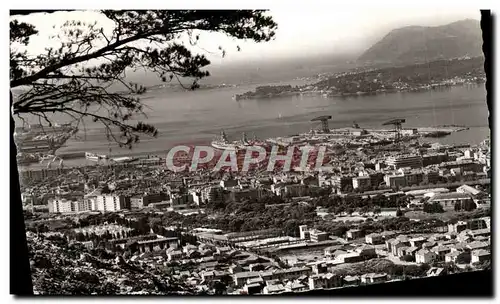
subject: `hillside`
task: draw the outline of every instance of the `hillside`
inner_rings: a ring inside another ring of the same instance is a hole
[[[402,66],[378,69],[339,74],[319,82],[314,85],[316,89],[339,94],[369,93],[403,91],[412,91],[431,88],[437,86],[450,86],[455,84],[472,83],[479,83],[484,82],[485,78],[484,69],[484,57],[476,57],[467,59],[439,60],[427,63],[414,64]]]
[[[433,27],[411,26],[396,29],[392,31],[362,54],[358,59],[359,62],[384,63],[393,63],[397,64],[423,62],[439,59],[448,59],[466,56],[473,57],[482,56],[482,33],[479,20],[466,19],[445,25]]]

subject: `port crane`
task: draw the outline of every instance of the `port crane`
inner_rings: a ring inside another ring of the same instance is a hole
[[[393,119],[386,122],[381,125],[387,126],[385,125],[393,125],[394,127],[395,136],[394,141],[395,143],[399,143],[401,139],[402,135],[402,124],[406,122],[406,121],[407,120],[398,118],[399,119]]]
[[[64,165],[63,160],[61,157],[53,155],[46,155],[41,157],[40,164],[42,164],[45,160],[49,159],[49,161],[47,165],[47,168],[51,168],[52,164],[53,163],[57,160],[59,160],[59,164],[58,165],[59,168],[63,168]]]
[[[321,122],[321,131],[324,133],[330,133],[329,125],[328,124],[328,120],[332,119],[332,116],[330,115],[325,115],[321,116],[314,118],[311,120],[312,122],[319,121]]]

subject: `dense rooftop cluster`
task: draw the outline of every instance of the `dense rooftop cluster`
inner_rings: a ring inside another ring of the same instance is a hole
[[[39,293],[59,294],[64,292],[108,294],[121,293],[218,293],[241,294],[295,292],[381,282],[487,268],[490,260],[490,155],[489,140],[477,146],[449,146],[421,144],[411,138],[397,145],[379,143],[356,149],[341,147],[346,153],[330,155],[328,171],[250,172],[216,172],[207,169],[174,173],[161,164],[120,164],[22,172],[23,185],[22,192],[35,286]],[[336,136],[360,138],[368,134],[356,128],[341,131]],[[304,145],[316,140],[315,133],[301,137]]]

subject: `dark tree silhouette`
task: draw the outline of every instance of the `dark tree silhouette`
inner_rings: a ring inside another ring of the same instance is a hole
[[[189,89],[197,88],[199,79],[209,76],[209,72],[203,69],[211,63],[204,55],[194,54],[178,39],[185,35],[189,36],[191,45],[197,45],[200,32],[218,32],[237,39],[249,39],[259,43],[273,39],[277,25],[270,16],[266,16],[264,10],[187,10],[179,11],[151,10],[129,11],[103,10],[99,12],[115,24],[112,29],[105,29],[96,22],[91,23],[75,20],[67,21],[61,28],[59,34],[51,39],[59,42],[59,47],[46,48],[45,53],[33,55],[26,51],[30,38],[38,33],[35,26],[18,20],[16,15],[24,15],[36,12],[25,11],[11,12],[10,29],[10,89],[18,89],[21,93],[11,100],[13,114],[23,119],[27,113],[37,116],[40,122],[53,125],[53,113],[61,113],[77,126],[87,117],[104,125],[108,139],[115,141],[121,146],[130,147],[139,140],[139,134],[157,136],[157,128],[137,120],[141,115],[145,115],[139,95],[147,89],[141,84],[128,82],[126,73],[140,69],[144,69],[156,73],[163,82],[190,79]],[[226,52],[220,46],[221,56]]]

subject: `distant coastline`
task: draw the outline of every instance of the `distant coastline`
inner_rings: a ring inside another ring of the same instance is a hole
[[[338,73],[327,77],[312,85],[295,86],[287,85],[275,85],[259,86],[254,91],[250,91],[232,96],[234,100],[259,99],[293,96],[305,94],[318,94],[324,97],[342,97],[383,94],[401,92],[416,92],[461,85],[484,83],[486,79],[482,67],[483,61],[481,57],[435,61],[432,65],[418,64],[402,67],[396,67],[364,71],[356,71],[344,73]]]

